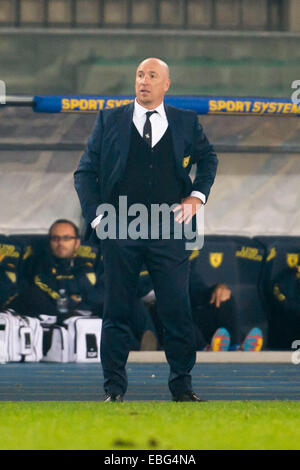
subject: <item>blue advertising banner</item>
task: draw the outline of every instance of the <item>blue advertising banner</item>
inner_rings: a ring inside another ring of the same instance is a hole
[[[193,110],[198,114],[206,115],[204,114],[253,115],[277,115],[300,116],[300,104],[294,103],[289,99],[266,98],[254,97],[209,97],[187,96],[166,96],[165,102],[176,107]],[[55,113],[96,113],[100,110],[113,108],[125,105],[134,100],[134,96],[77,96],[35,96],[33,108],[35,112]]]

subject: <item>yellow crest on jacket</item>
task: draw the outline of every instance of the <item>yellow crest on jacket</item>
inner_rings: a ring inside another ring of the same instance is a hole
[[[292,268],[297,266],[299,262],[299,253],[287,253],[286,256],[287,265]]]
[[[217,268],[220,266],[223,260],[223,253],[219,252],[212,252],[210,253],[209,254],[209,261],[212,267]]]
[[[186,168],[188,165],[190,160],[190,156],[187,156],[183,158],[183,168]]]

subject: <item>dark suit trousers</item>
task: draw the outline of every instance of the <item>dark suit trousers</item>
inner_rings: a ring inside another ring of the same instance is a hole
[[[156,294],[158,313],[164,329],[165,351],[170,368],[169,385],[170,391],[174,395],[191,390],[191,377],[190,372],[195,363],[196,355],[188,286],[189,272],[189,262],[188,257],[190,252],[185,250],[185,241],[172,239],[168,240],[115,240],[107,239],[101,241],[104,266],[107,281],[106,286],[101,344],[101,359],[104,376],[104,388],[107,393],[125,393],[127,388],[127,377],[125,368],[130,348],[130,326],[140,271],[144,262],[150,274]]]

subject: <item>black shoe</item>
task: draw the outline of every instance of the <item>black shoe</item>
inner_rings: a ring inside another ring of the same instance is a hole
[[[104,402],[123,402],[123,395],[119,394],[106,393],[104,398]]]
[[[172,400],[178,402],[206,402],[207,400],[200,399],[193,391],[188,391],[186,392],[172,397]]]

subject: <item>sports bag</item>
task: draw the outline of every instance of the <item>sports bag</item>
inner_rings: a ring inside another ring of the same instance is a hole
[[[43,354],[43,361],[50,362],[69,362],[92,363],[100,362],[100,340],[101,336],[102,320],[96,317],[78,316],[74,316],[65,320],[63,325],[47,325],[43,326],[44,331]]]
[[[41,360],[43,355],[42,350],[43,332],[39,319],[18,315],[12,310],[8,310],[0,314],[0,362],[37,362]]]
[[[42,361],[47,362],[69,362],[69,337],[67,327],[54,324],[55,325],[43,325],[43,356]]]

